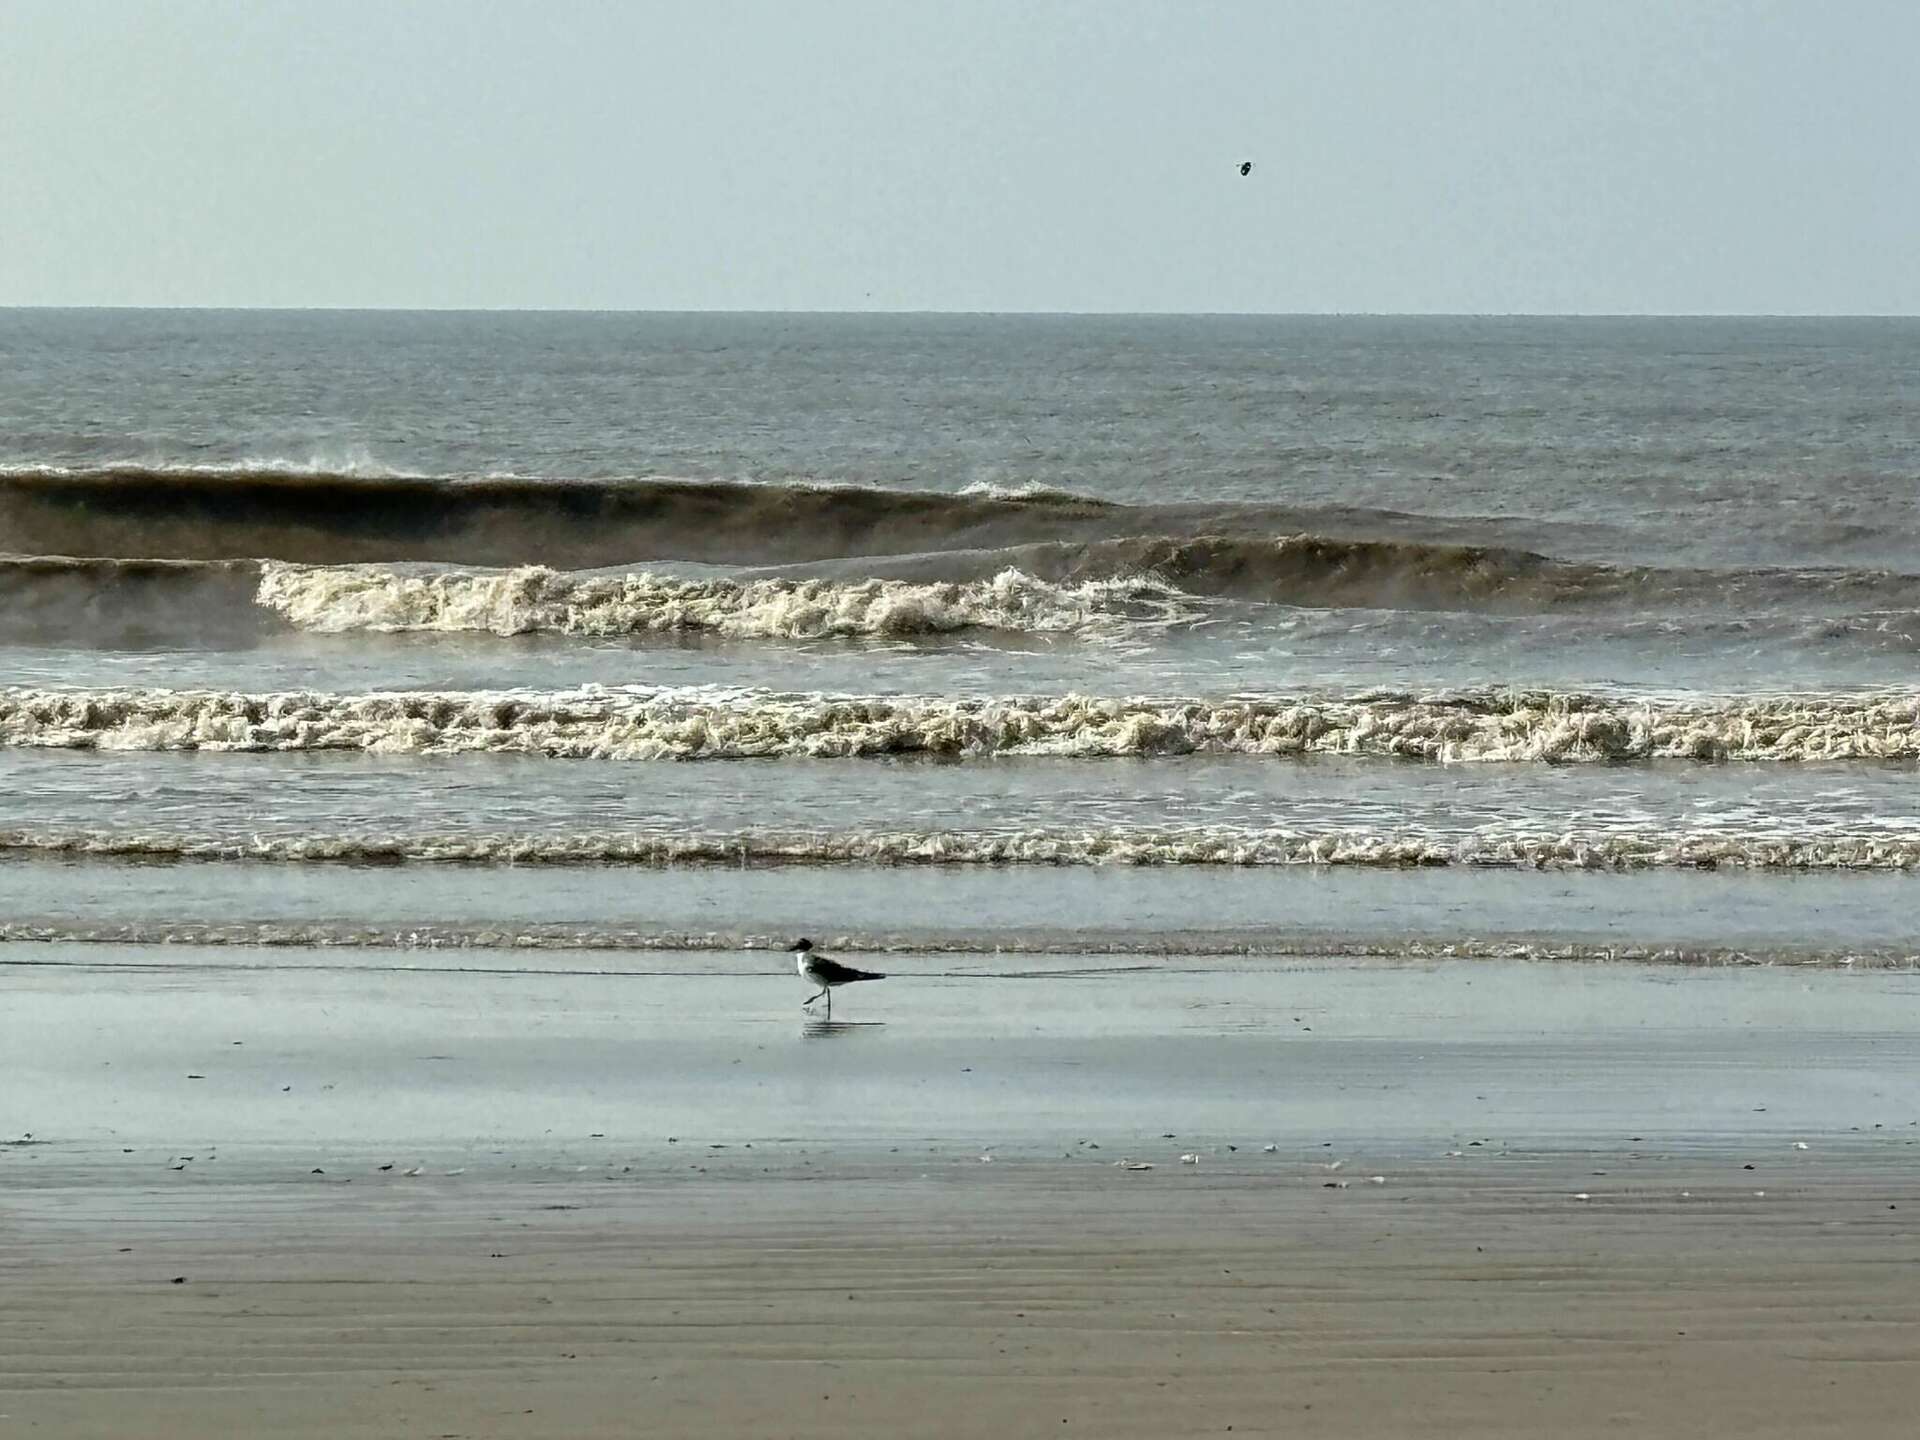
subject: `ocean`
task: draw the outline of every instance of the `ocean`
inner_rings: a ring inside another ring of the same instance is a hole
[[[751,971],[795,934],[863,952],[1439,956],[1907,964],[1920,950],[1911,915],[1920,851],[1920,322],[1906,320],[951,316],[0,311],[0,940],[40,941],[49,960],[103,941],[213,946],[236,964],[304,964],[344,953],[561,952],[603,970],[644,949],[737,951]]]

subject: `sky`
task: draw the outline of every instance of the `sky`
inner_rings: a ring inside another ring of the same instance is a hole
[[[1560,313],[1920,313],[1920,5],[1911,0],[539,0],[0,0],[0,305],[574,308],[603,309]]]

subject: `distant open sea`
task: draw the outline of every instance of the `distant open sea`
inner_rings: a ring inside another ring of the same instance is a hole
[[[850,949],[1437,954],[1909,963],[1920,851],[1920,322],[1907,320],[936,316],[0,311],[0,939],[266,942],[284,960],[349,946],[561,948],[762,947],[801,931]]]

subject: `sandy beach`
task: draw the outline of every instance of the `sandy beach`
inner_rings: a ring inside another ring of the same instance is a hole
[[[1008,1435],[1098,1427],[1103,1434],[1906,1435],[1920,1388],[1920,1067],[1913,974],[1542,965],[1177,962],[930,957],[839,998],[834,1029],[808,1022],[764,956],[645,956],[648,974],[567,974],[555,957],[502,956],[504,973],[385,967],[378,955],[271,971],[206,954],[25,945],[5,951],[8,1139],[0,1159],[0,1253],[9,1299],[0,1326],[0,1428],[65,1436]]]
[[[1668,1160],[1588,1153],[1393,1166],[1387,1184],[1336,1190],[1298,1160],[1255,1169],[939,1165],[924,1181],[829,1164],[778,1178],[460,1184],[462,1176],[383,1186],[378,1177],[86,1196],[50,1191],[10,1199],[4,1412],[10,1430],[49,1435],[1011,1435],[1064,1425],[1115,1434],[1596,1435],[1605,1433],[1894,1436],[1910,1433],[1920,1322],[1910,1210],[1916,1172],[1912,1150],[1766,1165],[1765,1188],[1725,1152]]]
[[[1012,3],[205,5],[14,0],[0,14],[0,1440],[853,1440],[1269,1436],[1302,1440],[1917,1440],[1920,1386],[1920,276],[1909,151],[1920,6],[1698,5]]]

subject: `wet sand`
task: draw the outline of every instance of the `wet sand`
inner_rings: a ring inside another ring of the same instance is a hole
[[[168,942],[170,955],[196,932],[297,935],[330,947],[363,935],[448,934],[513,945],[515,936],[553,935],[578,948],[606,949],[587,969],[659,969],[622,960],[621,951],[677,935],[717,938],[739,969],[753,964],[740,945],[779,943],[799,933],[844,948],[865,941],[910,952],[968,946],[984,952],[1062,950],[1143,954],[1268,952],[1301,957],[1357,944],[1386,950],[1474,941],[1534,946],[1737,952],[1786,961],[1810,952],[1914,954],[1912,875],[1896,872],[1676,870],[1633,873],[1471,866],[1382,870],[1321,867],[1132,866],[620,868],[616,884],[600,866],[341,865],[89,863],[44,858],[0,861],[0,890],[12,903],[0,920],[0,938],[50,940],[66,935]],[[306,781],[270,778],[256,783],[296,788]],[[196,782],[177,773],[166,783],[188,788]]]
[[[1132,1173],[1101,1164],[936,1165],[925,1181],[826,1166],[777,1178],[462,1184],[464,1177],[281,1183],[129,1193],[68,1208],[57,1189],[10,1200],[0,1415],[21,1433],[86,1436],[1016,1435],[1096,1427],[1101,1434],[1570,1435],[1907,1436],[1920,1386],[1920,1291],[1914,1154],[1880,1150],[1768,1169],[1762,1187],[1727,1153],[1631,1162],[1616,1152],[1392,1165],[1386,1183],[1337,1189],[1298,1160],[1216,1174],[1211,1164]]]
[[[1182,965],[1152,970],[949,957],[839,998],[836,1030],[805,1026],[786,980],[754,972],[762,957],[682,957],[680,973],[636,977],[335,969],[259,971],[97,946],[99,960],[149,971],[23,964],[47,948],[0,951],[6,1079],[0,1148],[0,1430],[45,1435],[467,1436],[1197,1434],[1906,1436],[1920,1392],[1920,1016],[1914,975],[1485,965]]]

